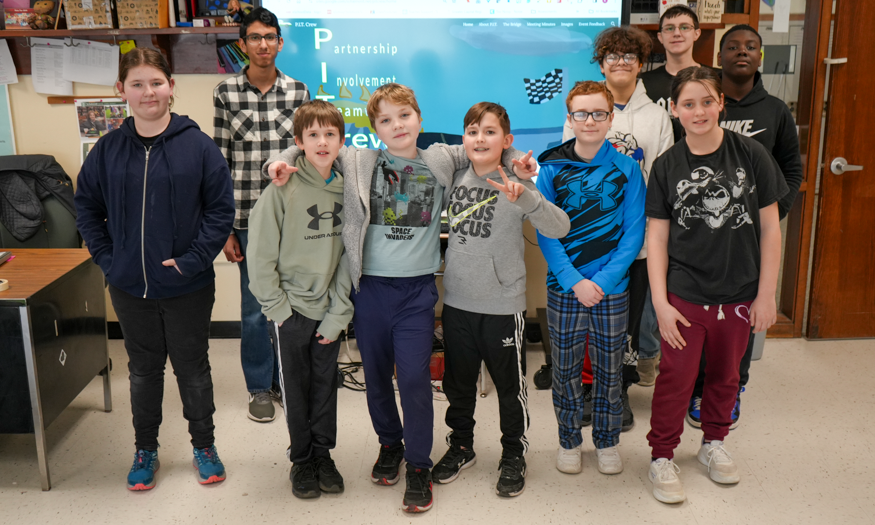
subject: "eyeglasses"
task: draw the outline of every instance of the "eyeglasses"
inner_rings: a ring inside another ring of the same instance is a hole
[[[255,33],[247,35],[245,38],[248,43],[256,45],[261,43],[262,39],[269,44],[275,44],[278,40],[279,37],[275,34],[269,34],[263,35]]]
[[[662,27],[661,32],[665,34],[669,34],[674,33],[676,29],[680,29],[681,33],[687,33],[695,29],[695,27],[691,25],[687,24],[681,24],[680,26],[666,25]]]
[[[635,64],[638,60],[638,55],[633,53],[627,53],[621,56],[617,54],[612,53],[604,56],[604,60],[608,65],[613,65],[619,62],[621,58],[627,64]]]
[[[593,112],[579,111],[571,113],[571,115],[573,120],[579,122],[586,122],[589,117],[592,117],[593,121],[598,122],[602,122],[607,120],[610,113],[605,111],[595,111]]]

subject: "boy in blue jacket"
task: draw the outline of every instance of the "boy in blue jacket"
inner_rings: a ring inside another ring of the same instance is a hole
[[[570,233],[562,239],[550,239],[538,234],[539,244],[548,264],[548,320],[553,362],[553,400],[559,427],[560,446],[557,457],[557,469],[566,473],[578,473],[582,470],[581,431],[584,402],[581,376],[588,335],[593,374],[593,437],[600,473],[619,474],[623,468],[618,448],[622,417],[621,369],[627,331],[629,268],[643,245],[645,228],[644,206],[645,184],[638,163],[615,150],[605,138],[613,119],[613,97],[604,84],[588,81],[578,83],[569,93],[566,103],[575,138],[543,153],[539,158],[541,169],[536,186],[544,197],[567,213],[571,223]]]

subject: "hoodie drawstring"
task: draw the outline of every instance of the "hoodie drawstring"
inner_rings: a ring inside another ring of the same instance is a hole
[[[722,309],[722,304],[718,305],[718,309],[717,320],[723,320],[725,319],[725,315]],[[703,306],[703,307],[705,311],[709,311],[710,307],[709,305],[708,305]]]

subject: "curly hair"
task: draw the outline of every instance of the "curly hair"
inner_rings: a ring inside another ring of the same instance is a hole
[[[633,53],[637,55],[640,65],[649,59],[652,47],[652,40],[647,33],[635,27],[624,26],[622,27],[613,27],[601,32],[596,38],[593,48],[593,55],[592,62],[602,64],[606,55],[610,53],[620,54]]]

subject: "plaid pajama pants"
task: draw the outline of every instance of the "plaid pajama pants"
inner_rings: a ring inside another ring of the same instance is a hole
[[[593,373],[593,444],[599,449],[618,445],[622,421],[621,380],[622,363],[626,345],[626,334],[629,304],[627,292],[605,296],[598,304],[591,308],[582,305],[572,293],[563,293],[548,289],[547,313],[552,352],[553,374],[553,401],[559,429],[560,445],[567,450],[582,444],[581,428],[584,403],[581,377],[586,348],[587,333],[589,336],[589,350]]]

